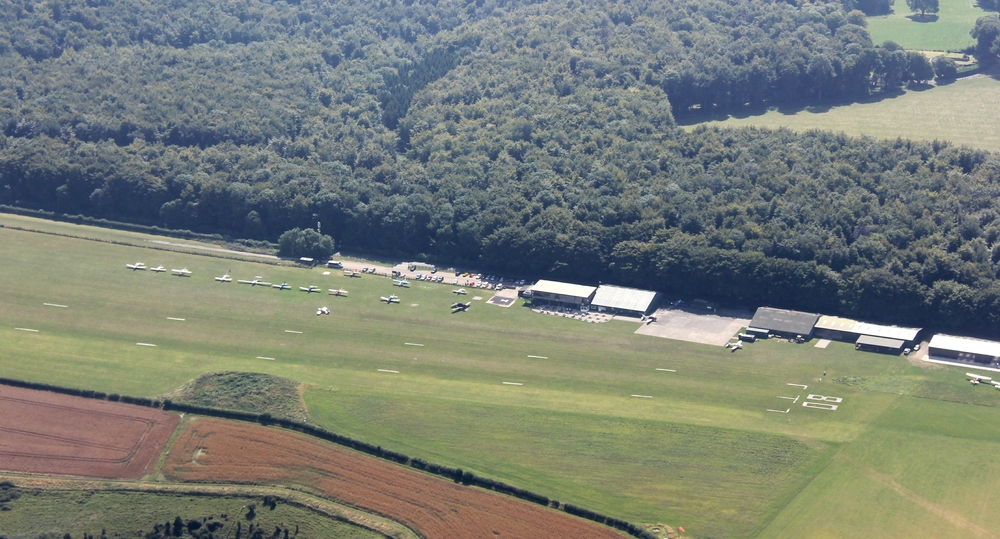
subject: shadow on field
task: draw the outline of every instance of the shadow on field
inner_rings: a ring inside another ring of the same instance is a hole
[[[919,23],[932,23],[938,21],[939,19],[938,15],[932,14],[923,15],[917,14],[907,15],[906,18],[914,22]]]

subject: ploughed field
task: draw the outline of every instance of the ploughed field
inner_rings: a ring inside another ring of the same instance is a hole
[[[327,496],[380,513],[405,524],[424,536],[438,539],[480,537],[526,538],[621,539],[621,535],[610,529],[551,509],[454,483],[367,456],[292,432],[249,424],[201,417],[187,424],[180,433],[166,460],[163,473],[170,479],[193,482],[237,482],[294,483],[318,490]]]
[[[83,398],[0,385],[0,469],[17,472],[40,473],[108,478],[138,478],[149,472],[179,422],[178,414],[127,404]]]

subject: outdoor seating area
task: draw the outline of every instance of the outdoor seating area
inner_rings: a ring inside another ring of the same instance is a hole
[[[609,313],[588,312],[569,307],[555,306],[541,306],[533,307],[532,311],[537,313],[574,319],[590,323],[601,323],[609,321],[614,317]]]

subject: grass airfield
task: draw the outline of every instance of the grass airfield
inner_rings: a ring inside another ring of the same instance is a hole
[[[309,422],[427,460],[468,469],[568,502],[632,521],[683,526],[689,537],[863,538],[885,536],[928,538],[1000,537],[1000,513],[990,502],[1000,488],[998,466],[989,457],[1000,439],[999,392],[965,383],[963,370],[856,351],[849,344],[833,343],[825,349],[768,340],[737,351],[636,335],[634,322],[594,324],[536,314],[518,304],[506,310],[475,300],[469,312],[451,315],[452,287],[418,282],[401,290],[382,277],[345,278],[339,271],[260,264],[0,228],[0,376],[134,395],[164,395],[204,372],[227,370],[265,372],[305,381]],[[0,224],[141,244],[147,236],[0,214]],[[294,285],[294,292],[213,281],[222,274]],[[125,269],[135,261],[194,271],[190,278]],[[808,393],[843,398],[836,412],[802,407]],[[349,290],[346,298],[297,291],[309,285]],[[378,298],[395,292],[402,303],[385,306]],[[331,308],[328,317],[314,314],[321,305]]]

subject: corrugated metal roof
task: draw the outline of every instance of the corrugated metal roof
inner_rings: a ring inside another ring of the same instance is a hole
[[[819,314],[765,307],[759,307],[751,321],[750,326],[777,332],[810,335],[819,317]]]
[[[858,322],[854,320],[832,316],[827,316],[825,315],[820,317],[815,326],[815,328],[849,332],[854,332],[855,327]]]
[[[939,349],[980,355],[994,357],[1000,357],[1000,343],[996,342],[977,339],[940,334],[936,334],[931,340],[928,345],[931,350],[935,348]]]
[[[862,335],[857,339],[857,344],[883,347],[887,348],[900,349],[904,345],[904,341],[900,340],[867,335]]]
[[[656,296],[656,292],[608,285],[601,285],[598,288],[595,296],[590,305],[625,310],[636,311],[645,313],[649,308]]]
[[[874,324],[833,316],[821,316],[814,327],[821,329],[825,329],[893,339],[897,339],[905,341],[914,341],[922,328],[909,328]]]
[[[596,291],[595,287],[545,280],[540,280],[531,287],[532,292],[538,292],[575,297],[588,298]]]

